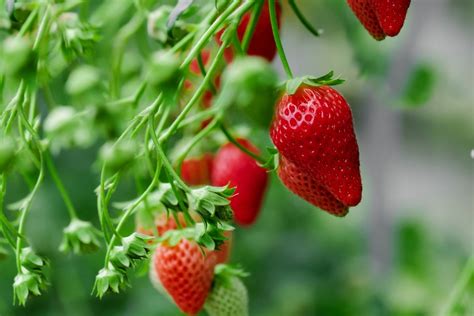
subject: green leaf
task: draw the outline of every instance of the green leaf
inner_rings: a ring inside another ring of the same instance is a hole
[[[427,103],[430,99],[435,89],[437,79],[435,69],[431,65],[425,64],[420,64],[413,69],[409,77],[402,96],[402,100],[407,106],[416,107],[421,106]]]

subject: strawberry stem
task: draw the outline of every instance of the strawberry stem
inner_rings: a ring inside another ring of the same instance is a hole
[[[275,0],[269,0],[269,10],[272,29],[274,38],[278,53],[284,69],[287,75],[288,79],[292,79],[293,78],[293,74],[290,67],[285,53],[282,44],[280,36],[278,27],[278,23],[276,11],[276,5]]]
[[[233,144],[240,149],[240,150],[254,159],[262,165],[266,163],[266,159],[263,158],[249,150],[240,144],[233,136],[224,125],[222,122],[219,126],[220,129],[226,137],[229,142]]]
[[[246,29],[242,42],[242,48],[245,53],[248,49],[250,44],[251,39],[255,31],[257,24],[259,18],[264,4],[264,1],[258,1],[252,12],[249,23]]]

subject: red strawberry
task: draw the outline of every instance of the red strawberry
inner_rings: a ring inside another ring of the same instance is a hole
[[[217,263],[216,255],[212,253],[205,256],[201,251],[198,245],[194,242],[183,238],[176,246],[171,246],[165,243],[159,244],[153,256],[154,269],[155,274],[159,279],[166,292],[170,295],[180,310],[189,315],[195,315],[202,309],[211,288],[213,278],[214,268]]]
[[[185,160],[182,165],[181,170],[182,179],[189,185],[194,186],[209,184],[211,180],[211,174],[212,170],[213,158],[212,154],[204,154],[203,156],[195,158],[190,158]]]
[[[190,72],[194,74],[195,75],[201,75],[201,72],[198,61],[197,59],[193,59],[190,64],[189,68]],[[208,63],[210,58],[210,51],[207,49],[203,49],[201,53],[201,54],[202,61],[204,65],[205,67]]]
[[[234,218],[237,223],[241,225],[250,225],[255,221],[260,210],[267,184],[268,175],[265,169],[259,166],[255,160],[244,153],[235,145],[228,143],[221,148],[214,159],[214,164],[212,176],[212,185],[219,186],[229,185],[236,188],[235,195],[231,200],[231,204],[234,214]],[[258,153],[258,149],[253,146],[248,140],[242,139],[238,139],[239,143],[252,152]]]
[[[155,219],[154,223],[156,228],[156,233],[155,231],[151,228],[145,228],[141,222],[137,221],[136,227],[136,231],[143,234],[151,236],[155,235],[157,232],[157,237],[163,236],[167,231],[172,230],[179,229],[173,216],[169,215],[165,212],[160,212],[155,215]],[[232,240],[232,232],[227,230],[224,234],[227,239],[221,246],[219,250],[209,251],[209,253],[214,252],[217,256],[217,263],[226,263],[228,260],[231,252]],[[179,213],[178,216],[181,226],[182,227],[187,227],[186,222],[182,213]],[[195,221],[200,221],[200,219],[197,215],[191,214],[191,215]]]
[[[249,55],[262,57],[271,62],[275,56],[277,51],[273,36],[271,25],[268,3],[266,1],[263,7],[252,38],[250,41],[247,53]],[[244,36],[251,17],[250,13],[248,11],[242,18],[237,30],[238,37],[241,41]],[[276,3],[276,10],[279,27],[281,24],[281,7],[278,1]],[[228,63],[232,62],[233,56],[232,50],[226,50],[225,56]],[[224,31],[223,30],[216,34],[217,43],[221,44],[221,37]]]
[[[281,157],[278,170],[278,174],[282,182],[294,193],[314,205],[336,216],[345,216],[348,211],[348,207],[344,205],[339,201],[323,186],[319,184],[305,172],[301,170],[294,164],[290,162],[283,157]]]
[[[391,36],[397,36],[403,26],[408,9],[410,5],[411,0],[372,0],[373,7],[380,25],[386,35]]]
[[[342,96],[335,90],[328,86],[315,87],[302,84],[293,95],[284,95],[280,100],[276,110],[276,115],[271,130],[271,137],[280,154],[306,174],[315,182],[323,187],[345,206],[354,206],[360,203],[362,188],[359,166],[359,150],[353,127],[351,110]],[[322,195],[327,195],[323,191]]]
[[[352,10],[359,20],[372,36],[377,40],[382,40],[385,38],[385,34],[380,24],[374,9],[372,1],[374,0],[347,0],[348,3]]]

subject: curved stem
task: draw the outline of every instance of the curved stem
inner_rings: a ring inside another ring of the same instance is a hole
[[[186,69],[191,62],[204,47],[210,37],[214,35],[214,34],[224,22],[235,10],[240,4],[239,1],[234,1],[212,24],[193,47],[186,58],[181,65],[181,69]]]
[[[71,220],[73,219],[77,219],[77,213],[71,200],[69,195],[62,182],[59,176],[55,166],[52,160],[52,158],[50,153],[49,151],[45,153],[45,159],[46,165],[59,191],[68,211]]]
[[[206,71],[204,63],[202,58],[202,54],[200,53],[197,58],[198,64],[200,70],[202,75],[205,77],[206,75]],[[217,90],[212,81],[210,81],[209,84],[209,88],[213,95],[217,93]]]
[[[40,164],[39,169],[39,173],[35,184],[32,190],[24,203],[21,208],[21,212],[18,230],[18,235],[16,245],[16,260],[18,272],[21,273],[21,261],[20,257],[21,253],[22,241],[23,240],[22,236],[27,216],[29,212],[33,198],[36,194],[43,179],[44,175],[44,160],[41,145],[36,132],[27,119],[24,112],[21,103],[16,107],[18,107],[18,112],[21,119],[25,127],[30,134],[36,146],[38,151]]]
[[[46,32],[47,24],[48,24],[49,12],[49,4],[45,9],[45,11],[39,26],[38,30],[33,46],[33,50],[37,50],[42,38]]]
[[[462,298],[463,294],[465,294],[465,291],[469,284],[474,281],[474,254],[469,259],[464,268],[462,272],[460,277],[456,283],[454,288],[450,295],[447,303],[442,310],[440,314],[441,316],[445,316],[452,315],[454,309],[455,309],[456,305]]]
[[[227,43],[223,43],[219,49],[216,56],[203,80],[192,97],[175,120],[171,125],[166,131],[159,139],[159,143],[161,143],[168,139],[173,134],[192,108],[197,102],[206,90],[211,79],[217,69],[225,50]]]
[[[208,125],[197,134],[193,137],[191,141],[184,151],[180,154],[176,161],[177,169],[180,170],[183,162],[189,153],[194,147],[197,144],[205,137],[219,124],[220,120],[220,116],[216,116]]]
[[[119,94],[120,76],[120,72],[124,51],[130,37],[137,32],[143,23],[146,17],[142,12],[138,11],[127,24],[126,24],[119,30],[114,47],[112,58],[112,71],[110,83],[110,93],[112,97],[117,97]]]
[[[276,5],[275,0],[268,0],[269,2],[269,8],[271,24],[274,38],[277,49],[279,56],[284,68],[287,75],[288,79],[292,79],[293,78],[293,74],[290,67],[286,56],[282,45],[281,39],[279,34],[278,23],[276,12]]]
[[[30,13],[26,21],[25,21],[21,27],[20,31],[17,34],[18,37],[24,36],[28,30],[31,26],[33,22],[38,14],[39,9],[37,8]]]
[[[263,164],[267,161],[265,159],[254,153],[243,146],[235,139],[223,124],[220,124],[219,126],[221,130],[228,140],[230,142],[240,149],[243,152],[254,159],[261,164]]]
[[[318,37],[321,35],[321,31],[313,27],[311,24],[305,17],[302,13],[299,8],[296,4],[294,0],[288,0],[288,2],[290,6],[300,21],[307,29],[307,30],[315,36]]]
[[[242,48],[244,52],[247,52],[248,48],[249,48],[250,42],[255,31],[264,3],[264,1],[258,1],[251,15],[250,20],[243,38],[242,43]]]

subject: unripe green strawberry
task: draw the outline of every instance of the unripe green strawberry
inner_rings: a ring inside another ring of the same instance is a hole
[[[150,71],[148,75],[148,82],[153,86],[164,92],[170,92],[175,90],[179,82],[181,74],[179,69],[180,65],[180,61],[178,57],[173,54],[169,52],[161,52],[161,51],[152,55],[151,61],[149,67],[150,67]]]
[[[235,270],[229,266],[225,265],[218,265],[215,269],[215,276],[212,289],[206,301],[204,308],[209,316],[248,316],[248,293],[245,286],[238,276],[239,275],[245,276],[247,275],[239,270]]]
[[[269,63],[262,58],[258,57],[247,57],[236,60],[228,67],[223,74],[222,79],[222,90],[216,102],[216,106],[231,107],[235,107],[242,111],[247,118],[261,126],[268,127],[271,120],[274,106],[277,96],[278,76]]]

